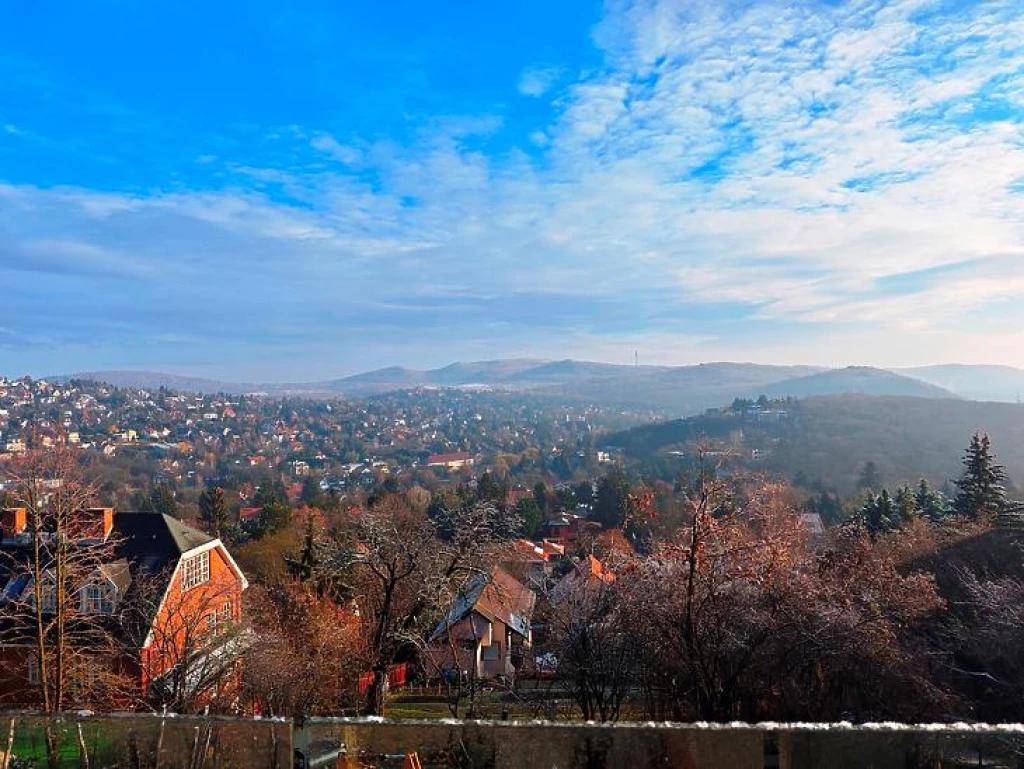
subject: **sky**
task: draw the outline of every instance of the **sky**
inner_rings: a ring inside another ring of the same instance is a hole
[[[793,0],[620,1],[408,2],[125,0],[0,4],[0,373],[41,375],[112,368],[147,369],[248,381],[313,381],[394,364],[427,368],[459,360],[525,357],[675,364],[725,360],[828,365],[918,365],[952,361],[1024,365],[1024,0]]]

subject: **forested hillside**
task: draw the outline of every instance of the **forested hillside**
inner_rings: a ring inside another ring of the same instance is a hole
[[[839,395],[813,397],[781,404],[767,413],[727,409],[719,413],[636,428],[608,437],[608,443],[622,447],[629,459],[649,459],[668,450],[686,450],[703,436],[734,449],[749,462],[754,450],[759,450],[758,465],[807,485],[818,485],[845,493],[853,492],[865,463],[874,461],[886,486],[911,483],[924,476],[936,487],[959,475],[964,448],[975,431],[987,432],[1012,484],[1024,484],[1024,405],[888,396]]]

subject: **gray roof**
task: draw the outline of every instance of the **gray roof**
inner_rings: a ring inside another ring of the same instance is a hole
[[[120,594],[124,595],[130,585],[132,580],[128,561],[124,557],[112,562],[103,564],[98,567],[101,573],[114,584]]]
[[[214,538],[164,514],[133,512],[119,512],[115,514],[113,535],[117,542],[118,555],[150,571],[157,571],[176,564],[182,554],[197,547],[212,542]]]
[[[531,616],[537,595],[498,566],[489,573],[476,574],[458,594],[445,616],[432,633],[430,640],[435,640],[456,624],[474,611],[491,621],[498,620],[525,639],[529,637]]]

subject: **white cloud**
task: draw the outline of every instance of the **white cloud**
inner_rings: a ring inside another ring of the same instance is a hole
[[[362,152],[355,147],[342,144],[329,134],[319,133],[310,140],[310,144],[313,148],[323,152],[338,161],[346,165],[353,166],[359,164],[362,160]]]
[[[209,276],[211,282],[275,295],[283,319],[308,319],[331,338],[330,324],[403,324],[403,344],[434,340],[445,323],[473,330],[460,349],[498,354],[565,349],[564,355],[620,356],[632,346],[670,345],[677,363],[707,357],[840,363],[846,349],[852,362],[925,362],[987,353],[1003,362],[1022,363],[1011,335],[978,325],[980,316],[1003,317],[1024,298],[1024,195],[1012,187],[1024,178],[1024,122],[978,118],[985,88],[1007,96],[1024,92],[1024,27],[1015,2],[999,0],[928,18],[929,3],[855,0],[841,5],[612,2],[594,38],[606,53],[605,66],[560,87],[555,121],[528,134],[529,147],[488,153],[486,140],[503,129],[501,115],[437,116],[409,145],[362,139],[344,145],[327,133],[284,132],[342,165],[261,169],[251,161],[230,166],[239,177],[220,191],[146,197],[0,186],[10,237],[29,243],[55,227],[102,250],[84,261],[129,253]],[[542,68],[524,72],[518,88],[532,97],[549,93],[560,73]],[[246,188],[253,179],[281,184],[302,206]],[[162,286],[202,317],[184,283]]]
[[[554,67],[530,67],[521,73],[517,86],[518,90],[522,95],[530,97],[541,97],[555,85],[561,74],[561,69]]]

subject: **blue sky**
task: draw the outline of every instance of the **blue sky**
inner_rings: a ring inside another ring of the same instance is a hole
[[[1024,7],[1021,1],[682,2],[296,3],[95,0],[89,3],[6,3],[0,17],[0,372],[44,374],[97,368],[146,368],[247,380],[308,381],[393,364],[432,366],[458,360],[516,356],[589,359],[681,363],[715,360],[892,365],[953,361],[1024,364]]]

